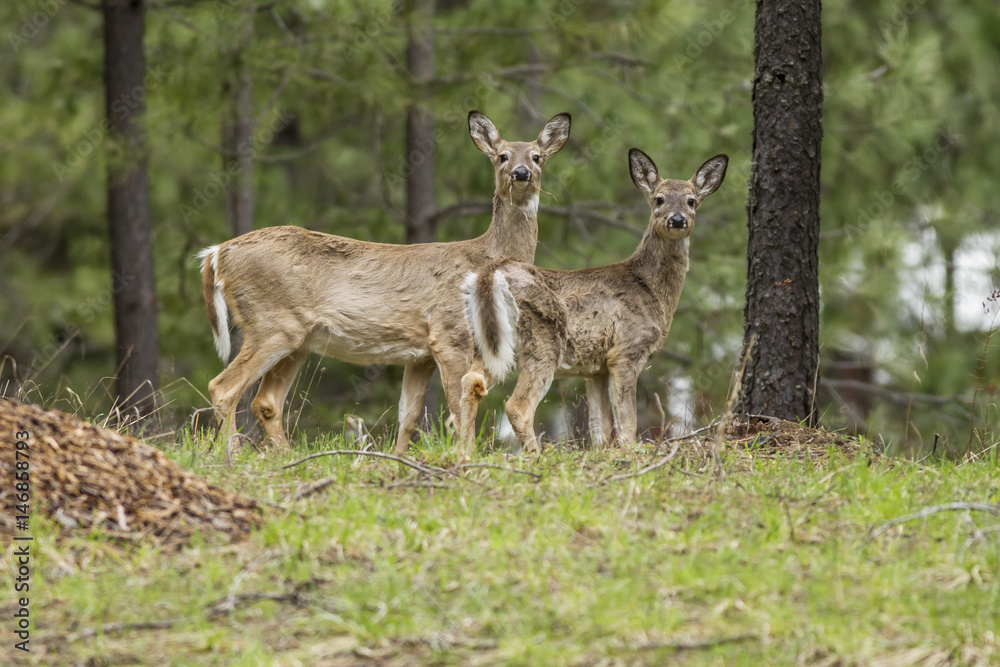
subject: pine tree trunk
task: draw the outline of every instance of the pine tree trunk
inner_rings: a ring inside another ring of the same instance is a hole
[[[107,165],[108,215],[111,250],[112,279],[118,372],[118,392],[120,404],[140,415],[148,415],[154,407],[154,394],[157,388],[158,345],[157,308],[152,257],[146,139],[143,124],[145,91],[144,24],[144,5],[142,0],[104,0],[102,6],[104,20],[106,112],[109,123]]]
[[[406,50],[407,64],[413,83],[413,102],[407,113],[406,132],[406,243],[432,242],[436,231],[431,219],[436,207],[434,194],[436,145],[434,135],[434,121],[432,113],[421,102],[427,84],[434,76],[434,52],[433,19],[435,8],[435,0],[412,0],[409,14],[408,39]]]
[[[254,230],[253,147],[254,116],[251,69],[249,59],[252,46],[255,11],[251,8],[238,11],[236,24],[222,23],[220,28],[234,36],[230,69],[224,83],[224,96],[228,98],[229,106],[228,114],[222,124],[223,170],[231,177],[225,188],[225,213],[233,238]]]
[[[742,379],[741,408],[745,413],[770,415],[788,419],[814,421],[814,394],[818,360],[819,297],[818,264],[822,106],[821,0],[757,0],[755,25],[753,105],[754,116],[753,159],[747,208],[749,233],[744,347],[756,340]]]
[[[254,230],[255,197],[253,179],[254,160],[253,139],[255,121],[250,53],[253,44],[255,8],[251,5],[246,7],[233,7],[233,11],[219,14],[220,43],[228,45],[230,57],[223,85],[223,98],[227,105],[221,124],[222,169],[228,176],[224,189],[224,210],[231,237],[237,237]],[[254,441],[261,433],[251,407],[260,384],[258,380],[240,398],[236,411],[236,426],[242,433]],[[232,349],[229,363],[238,354],[243,342],[242,330],[237,328],[232,331]]]

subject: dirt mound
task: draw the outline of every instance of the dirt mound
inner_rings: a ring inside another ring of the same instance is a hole
[[[858,442],[843,435],[801,425],[797,423],[766,416],[748,416],[734,421],[727,430],[727,441],[736,446],[741,446],[753,451],[759,455],[783,455],[796,454],[814,458],[821,458],[827,455],[831,448],[836,449],[849,456],[857,455],[861,448]]]
[[[16,527],[17,491],[15,487],[16,439],[26,440],[30,479],[30,511],[51,517],[65,529],[86,531],[98,526],[111,534],[130,539],[153,537],[166,541],[186,540],[195,531],[220,532],[240,537],[261,523],[261,509],[256,501],[213,486],[170,460],[158,450],[134,439],[94,425],[66,414],[0,398],[0,504],[6,511],[0,513],[0,530],[11,533]]]

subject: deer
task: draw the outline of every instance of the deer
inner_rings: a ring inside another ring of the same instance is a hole
[[[617,446],[637,440],[636,394],[638,377],[648,358],[662,346],[670,329],[689,267],[689,241],[699,204],[721,186],[728,164],[728,156],[720,154],[706,161],[689,180],[661,179],[653,159],[635,147],[629,151],[630,174],[636,187],[644,194],[651,208],[648,226],[637,249],[624,261],[604,266],[572,270],[546,269],[512,259],[488,261],[478,272],[468,272],[462,286],[467,322],[473,334],[477,358],[462,380],[461,446],[470,454],[476,439],[475,422],[480,402],[492,385],[503,381],[516,365],[521,372],[504,409],[523,450],[537,454],[540,450],[533,426],[536,409],[555,377],[585,377],[590,437],[598,447],[608,446],[614,424]]]
[[[243,341],[236,356],[208,385],[222,440],[233,448],[235,409],[241,395],[258,380],[262,380],[251,407],[270,444],[280,450],[290,449],[282,421],[283,407],[293,380],[311,352],[357,364],[404,365],[395,454],[405,454],[415,431],[434,369],[439,369],[451,417],[459,429],[461,380],[473,360],[473,342],[464,318],[460,287],[463,275],[493,258],[510,257],[526,262],[534,261],[538,233],[537,216],[542,169],[549,158],[563,148],[569,137],[572,117],[566,113],[555,115],[544,126],[534,142],[504,141],[488,116],[474,110],[468,114],[469,133],[475,146],[489,157],[496,171],[491,224],[482,236],[458,242],[402,245],[368,242],[286,225],[262,228],[201,251],[204,299],[218,354],[225,364],[231,353],[230,327],[240,327]]]

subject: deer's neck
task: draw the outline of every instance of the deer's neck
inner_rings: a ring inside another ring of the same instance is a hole
[[[647,230],[638,248],[626,262],[632,270],[650,289],[660,300],[664,307],[664,317],[670,319],[676,310],[689,266],[689,239],[665,240],[657,238],[651,230]]]
[[[490,257],[508,257],[531,263],[533,263],[537,243],[538,229],[537,222],[538,194],[533,195],[523,205],[514,205],[495,194],[493,201],[493,214],[491,223],[487,231],[480,239],[485,245],[485,249]]]

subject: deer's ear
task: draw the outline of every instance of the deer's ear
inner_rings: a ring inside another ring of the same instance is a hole
[[[474,110],[469,113],[468,120],[470,135],[477,148],[488,155],[492,156],[495,152],[500,139],[500,135],[495,126],[486,115]]]
[[[571,116],[567,113],[561,113],[550,119],[540,132],[538,137],[537,142],[542,152],[547,156],[554,154],[563,148],[569,137],[571,125]]]
[[[632,148],[629,152],[629,163],[631,176],[636,187],[648,197],[652,197],[654,191],[660,180],[657,167],[651,158],[642,151],[636,148]]]
[[[700,200],[715,192],[723,182],[727,170],[728,162],[728,155],[721,154],[711,158],[700,167],[690,181],[694,186]]]

